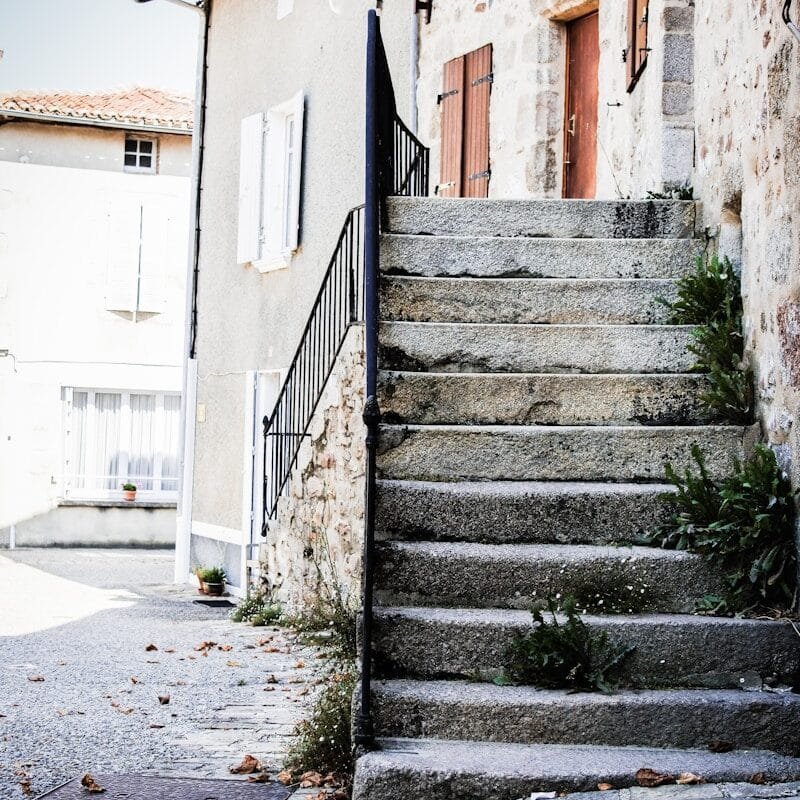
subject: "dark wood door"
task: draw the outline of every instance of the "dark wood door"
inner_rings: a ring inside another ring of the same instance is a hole
[[[569,198],[595,198],[596,190],[599,49],[599,14],[595,12],[568,23],[567,29],[567,90],[564,147],[565,159],[563,196]]]
[[[442,107],[442,144],[440,180],[437,194],[442,197],[487,197],[490,177],[489,154],[489,109],[492,78],[492,45],[490,44],[445,63],[443,91],[440,100]]]

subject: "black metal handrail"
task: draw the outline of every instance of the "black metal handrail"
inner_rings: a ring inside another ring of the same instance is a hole
[[[359,206],[349,211],[298,346],[281,388],[273,411],[263,419],[264,437],[263,523],[262,536],[267,536],[268,521],[276,517],[280,498],[288,489],[288,482],[325,386],[333,369],[350,326],[363,319],[364,299],[364,206]]]
[[[429,151],[399,118],[387,59],[380,31],[380,19],[375,10],[368,11],[366,68],[365,183],[364,254],[365,352],[366,396],[363,416],[366,428],[365,522],[363,568],[363,590],[359,711],[356,720],[356,744],[367,749],[375,746],[371,709],[372,628],[375,548],[376,452],[381,414],[377,394],[380,257],[379,247],[381,226],[387,223],[386,198],[390,195],[423,196],[428,194],[429,170]]]

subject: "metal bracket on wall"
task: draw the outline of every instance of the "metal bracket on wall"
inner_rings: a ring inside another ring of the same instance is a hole
[[[472,86],[477,86],[483,83],[493,83],[493,73],[488,73],[488,74],[478,78],[474,79],[471,83]]]
[[[468,179],[469,181],[485,178],[491,178],[491,170],[487,170],[481,172],[475,173],[469,176]]]
[[[426,24],[430,23],[432,11],[433,0],[415,0],[415,14],[421,11],[425,11],[425,20]]]
[[[451,96],[459,94],[459,89],[455,89],[437,95],[437,105],[440,105],[443,101],[445,99]]]

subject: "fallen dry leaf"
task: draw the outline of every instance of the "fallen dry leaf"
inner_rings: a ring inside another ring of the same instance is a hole
[[[218,645],[218,650],[225,652],[229,652],[229,651],[233,650],[233,646],[228,644],[224,644],[226,645]]]
[[[158,696],[158,700],[161,705],[166,705],[170,703],[170,696],[171,695],[167,694],[166,695],[162,695]]]
[[[613,789],[614,788],[612,784],[608,783],[598,783],[596,788],[600,791],[608,791]]]
[[[19,786],[22,792],[27,796],[33,795],[33,791],[30,779],[25,778],[19,781]]]
[[[155,644],[151,643],[145,647],[145,651],[150,652],[159,650],[158,649],[158,648]]]
[[[172,647],[167,647],[169,648],[165,648],[164,652],[167,653],[174,653],[176,652],[176,648]]]
[[[676,781],[677,785],[688,785],[701,784],[705,783],[705,779],[703,777],[690,772],[684,772],[679,775]]]
[[[708,750],[713,753],[725,753],[730,752],[735,749],[734,743],[722,740],[712,740],[708,745]]]
[[[304,668],[306,663],[302,660],[298,660],[295,665],[295,668],[300,669]]]
[[[277,678],[273,673],[266,678],[265,682],[269,684],[276,684],[279,682]]]
[[[238,661],[228,660],[226,663],[228,667],[240,667],[241,665]]]
[[[300,689],[296,692],[297,697],[298,696],[303,696],[307,695],[310,691],[308,687],[305,687]]]
[[[284,785],[288,785],[292,783],[292,773],[287,770],[283,770],[278,773],[276,777],[278,781]]]
[[[325,780],[319,772],[315,771],[307,771],[300,776],[300,788],[309,788],[322,786]]]
[[[247,777],[247,781],[253,783],[265,783],[269,782],[269,777],[266,773],[262,773],[250,775]]]
[[[158,723],[151,723],[148,728],[156,729],[160,729],[165,727],[165,725]]]
[[[31,682],[44,682],[45,680],[44,676],[40,675],[36,674],[38,675],[29,675],[27,679]]]
[[[194,651],[206,651],[216,646],[217,643],[213,641],[202,641],[199,645],[195,646]]]
[[[269,692],[275,691],[275,687],[273,686],[267,686],[262,690]]]
[[[676,782],[673,776],[665,773],[659,773],[649,768],[644,768],[637,771],[635,775],[635,779],[638,785],[647,788],[653,788],[667,784]]]
[[[280,649],[276,647],[270,647],[264,648],[264,652],[269,653],[276,653],[280,652]]]
[[[764,785],[767,781],[767,775],[763,772],[758,772],[753,774],[748,778],[747,782],[751,784],[760,785]]]
[[[233,774],[252,774],[262,771],[262,766],[259,760],[250,754],[246,754],[239,765],[229,768],[229,772]]]
[[[138,677],[132,676],[130,678],[131,683],[135,685],[140,683],[140,679]]]
[[[98,784],[90,773],[85,773],[81,780],[81,784],[89,793],[100,793],[105,792],[105,789]]]

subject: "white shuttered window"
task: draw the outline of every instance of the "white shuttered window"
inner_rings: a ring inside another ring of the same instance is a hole
[[[304,107],[304,95],[302,90],[289,100],[268,110],[266,114],[256,114],[242,120],[240,166],[238,263],[253,263],[261,272],[286,267],[299,244]]]

